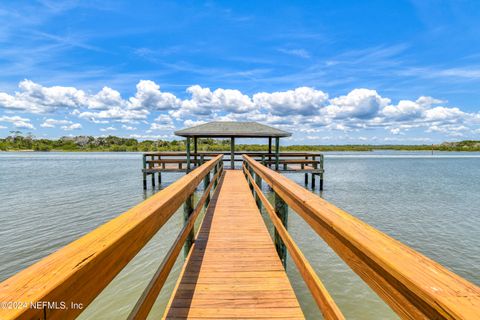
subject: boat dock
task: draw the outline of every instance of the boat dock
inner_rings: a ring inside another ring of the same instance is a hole
[[[303,219],[402,319],[478,319],[480,312],[480,288],[412,249],[386,235],[331,204],[279,173],[244,154],[242,170],[224,170],[223,155],[218,155],[200,166],[130,210],[10,278],[0,284],[0,301],[16,301],[29,303],[22,307],[0,310],[0,319],[73,319],[83,310],[78,308],[61,309],[46,305],[39,309],[29,307],[31,303],[62,301],[87,307],[177,211],[183,208],[184,225],[156,272],[131,310],[129,319],[146,319],[175,262],[184,250],[186,259],[164,314],[166,319],[241,319],[274,318],[295,319],[304,317],[285,270],[287,253],[291,257],[312,295],[325,319],[344,319],[343,315],[325,286],[288,232],[289,208]],[[270,237],[260,212],[261,207],[275,228],[274,236]],[[273,203],[263,194],[262,185],[269,185],[274,193]],[[198,231],[193,227],[203,211],[205,215]],[[202,197],[195,199],[194,194],[199,187]]]
[[[324,319],[345,319],[341,310],[288,231],[288,216],[296,214],[359,276],[402,319],[480,319],[480,288],[427,257],[376,229],[323,199],[282,174],[281,168],[288,171],[291,165],[299,165],[298,170],[318,170],[323,180],[323,159],[318,155],[279,154],[279,136],[289,136],[287,132],[257,124],[218,125],[212,126],[207,124],[203,127],[179,132],[187,136],[186,153],[176,154],[152,153],[143,155],[144,187],[147,174],[158,175],[169,170],[179,170],[186,173],[177,180],[126,212],[0,283],[0,302],[12,308],[0,308],[0,319],[74,319],[99,295],[163,226],[175,215],[185,223],[140,297],[132,297],[128,319],[146,319],[165,284],[176,261],[185,257],[180,275],[170,296],[163,318],[170,319],[303,319],[304,315],[286,271],[288,255],[301,276]],[[225,168],[225,154],[190,153],[190,138],[192,134],[231,138],[230,166]],[[235,157],[234,142],[235,136],[275,137],[276,152],[241,154],[241,158]],[[297,162],[310,155],[318,163]],[[269,200],[262,190],[267,185],[273,194]],[[274,228],[271,236],[264,221],[269,220]],[[79,307],[59,308],[60,303]],[[212,131],[219,126],[222,131]],[[171,164],[179,167],[170,169]]]

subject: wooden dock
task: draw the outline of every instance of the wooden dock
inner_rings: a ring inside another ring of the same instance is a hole
[[[300,173],[304,173],[305,177],[305,184],[309,184],[309,174],[312,189],[316,188],[315,178],[319,177],[319,190],[323,190],[324,182],[324,155],[320,153],[308,152],[284,152],[280,153],[256,152],[235,152],[231,153],[223,152],[197,152],[188,154],[187,152],[147,152],[142,155],[143,161],[143,167],[142,169],[144,190],[147,188],[147,176],[151,175],[151,184],[153,188],[156,184],[155,174],[157,176],[159,186],[162,182],[162,173],[182,172],[187,173],[200,166],[207,161],[220,154],[224,156],[229,155],[230,159],[224,157],[222,161],[226,162],[230,162],[230,169],[235,168],[235,163],[243,163],[242,155],[247,155],[258,161],[264,165],[279,172]]]
[[[359,277],[403,319],[480,319],[480,288],[464,279],[432,260],[333,205],[274,170],[247,155],[243,156],[242,170],[223,170],[223,155],[217,155],[133,208],[8,279],[0,284],[0,319],[74,319],[87,307],[179,209],[183,207],[184,225],[157,270],[131,310],[128,319],[146,319],[183,248],[187,257],[163,318],[194,319],[276,318],[301,319],[303,315],[285,271],[287,252],[309,290],[324,319],[345,319],[325,286],[288,232],[288,220],[289,208],[305,221]],[[274,236],[270,237],[259,209],[264,210],[274,227]],[[273,192],[273,204],[263,194],[262,183],[267,184]],[[205,214],[195,239],[195,221]],[[83,308],[59,308],[60,303]],[[201,197],[195,203],[194,192],[201,192]]]
[[[303,314],[274,245],[251,193],[246,178],[240,170],[228,170],[222,178],[218,190],[213,197],[199,232],[174,291],[165,315],[166,319],[202,318],[217,319],[250,318],[274,318],[303,319]]]

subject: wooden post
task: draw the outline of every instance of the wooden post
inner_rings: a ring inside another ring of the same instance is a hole
[[[279,142],[280,138],[278,137],[276,137],[275,140],[276,140],[275,149],[275,170],[278,171],[279,169]]]
[[[319,176],[320,179],[319,186],[320,191],[323,191],[324,177],[324,156],[322,153],[320,156],[320,166],[321,172]]]
[[[145,171],[146,169],[146,155],[144,154],[142,155],[143,161],[143,187],[145,191],[147,188],[147,175]]]
[[[288,221],[288,206],[276,192],[274,195],[275,212],[282,222],[282,223],[287,229]],[[275,241],[275,245],[277,252],[284,267],[286,270],[286,263],[287,253],[285,245],[282,240],[276,229],[275,228],[274,237]]]
[[[195,164],[194,162],[194,167],[197,167],[198,166],[197,159],[197,138],[195,135],[194,140],[194,160]]]
[[[191,166],[190,163],[190,137],[187,137],[186,144],[186,148],[187,164],[187,173],[191,172],[190,171]]]
[[[161,171],[158,171],[158,183],[160,187],[161,184]],[[158,160],[161,160],[161,156],[158,156]],[[161,164],[158,165],[159,169],[161,168]]]
[[[233,137],[231,137],[231,169],[234,170],[235,168],[235,138]]]
[[[193,205],[194,201],[194,197],[193,192],[186,200],[184,204],[184,224],[186,224],[190,216],[193,212],[194,210]],[[184,249],[184,253],[185,257],[187,256],[191,247],[193,243],[194,237],[194,232],[193,227],[187,238],[185,242]]]
[[[152,186],[153,188],[155,185],[155,173],[153,172],[151,172]]]
[[[214,166],[214,170],[213,172],[214,176],[217,174],[219,165],[218,163]],[[213,188],[216,188],[218,183],[218,179],[217,178],[214,182]]]
[[[210,183],[210,171],[205,177],[203,182],[204,190],[206,190]],[[206,199],[205,204],[205,208],[207,207],[210,201],[210,192]]]
[[[315,187],[315,175],[313,172],[311,175],[311,185],[312,191]]]
[[[269,138],[268,153],[271,154],[272,152],[272,139],[270,136]],[[269,154],[268,161],[269,159],[268,167],[271,167],[271,157]]]
[[[255,174],[255,182],[261,191],[262,187],[262,180],[260,175],[259,174]],[[256,194],[256,202],[259,209],[261,209],[261,202],[260,198],[258,194]]]
[[[308,173],[303,174],[305,175],[305,181],[304,182],[307,187],[308,183]]]

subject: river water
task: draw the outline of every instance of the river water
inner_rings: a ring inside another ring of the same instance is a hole
[[[439,153],[433,156],[426,152],[407,152],[379,151],[366,153],[327,153],[325,161],[325,189],[321,196],[346,211],[435,260],[470,281],[480,285],[480,153]],[[0,282],[5,279],[122,213],[159,189],[143,191],[141,177],[141,153],[13,153],[0,153]],[[335,254],[292,210],[289,215],[289,230],[348,319],[397,319],[396,315]],[[81,315],[81,319],[121,319],[126,317],[170,246],[182,225],[182,214],[176,214],[102,293]],[[319,319],[320,315],[315,304],[294,265],[289,259],[287,271],[307,319]],[[152,310],[150,319],[161,316],[184,258],[179,258],[169,279]],[[163,174],[163,187],[179,178],[181,173]],[[303,174],[286,174],[292,179],[303,185]]]

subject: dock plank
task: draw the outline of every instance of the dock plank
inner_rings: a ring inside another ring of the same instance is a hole
[[[218,191],[212,199],[191,253],[186,261],[165,313],[164,317],[168,319],[231,319],[274,318],[305,319],[285,271],[277,254],[274,245],[250,191],[246,180],[241,171],[226,171]]]

